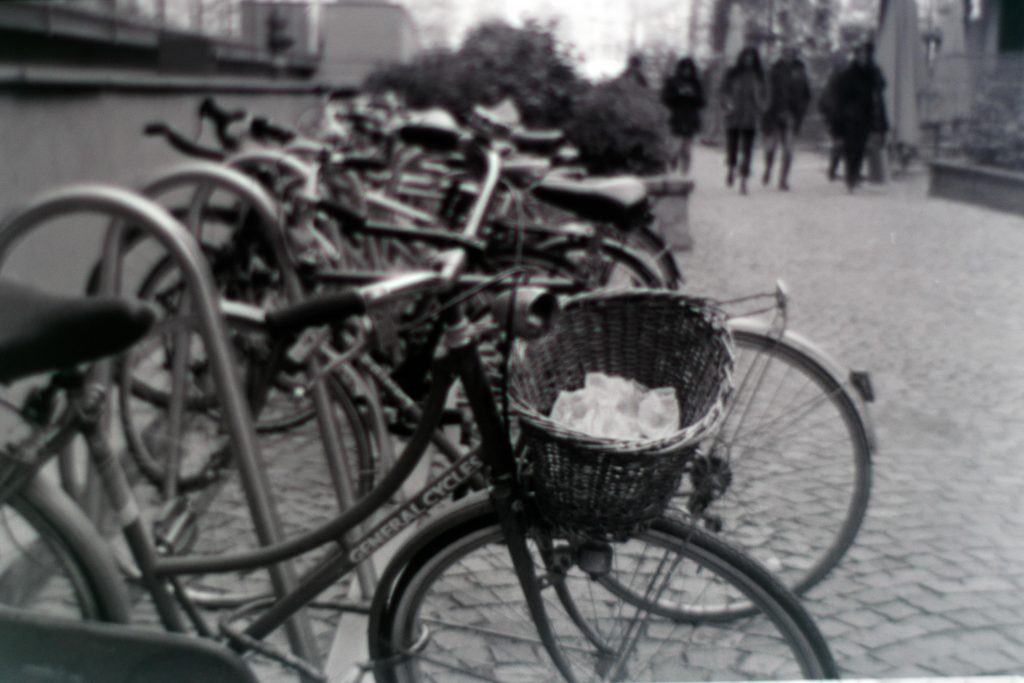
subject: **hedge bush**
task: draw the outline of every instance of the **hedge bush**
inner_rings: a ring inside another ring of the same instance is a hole
[[[994,80],[981,87],[972,109],[972,113],[965,127],[963,145],[966,156],[976,163],[1020,171],[1024,171],[1024,89],[1018,81]]]
[[[578,76],[569,52],[561,47],[550,28],[532,21],[520,29],[501,22],[489,22],[472,31],[457,51],[436,50],[423,53],[410,63],[385,66],[370,74],[363,87],[372,93],[391,89],[403,95],[408,105],[414,108],[441,106],[458,116],[465,116],[476,103],[491,105],[510,97],[519,108],[525,124],[532,127],[557,127],[565,129],[568,138],[580,148],[581,159],[593,174],[660,172],[667,157],[667,114],[655,92],[618,80],[595,85]]]
[[[668,160],[669,129],[667,123],[667,111],[660,101],[656,91],[642,87],[630,80],[616,79],[592,87],[576,104],[574,117],[566,126],[567,137],[580,149],[581,159],[591,172],[601,174],[624,172],[640,174],[651,174],[663,171]]]
[[[463,116],[477,103],[492,105],[508,97],[515,101],[527,125],[538,127],[560,125],[571,117],[573,102],[585,84],[577,75],[568,55],[561,50],[553,34],[539,24],[531,23],[521,30],[499,22],[488,22],[471,32],[457,52],[435,50],[419,55],[411,63],[386,66],[370,74],[363,87],[373,93],[389,89],[402,93],[410,107],[442,106],[458,116]]]

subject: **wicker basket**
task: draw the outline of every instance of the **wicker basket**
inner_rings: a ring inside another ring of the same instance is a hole
[[[730,337],[720,312],[706,301],[663,290],[632,290],[624,292],[584,294],[568,301],[552,329],[543,339],[517,345],[511,363],[511,399],[522,428],[526,457],[526,480],[542,516],[563,533],[599,538],[623,538],[660,517],[679,484],[684,469],[699,442],[717,426],[730,388],[733,357]],[[574,431],[547,417],[561,391],[582,388],[586,372],[599,372],[632,379],[650,388],[672,386],[679,401],[681,426],[672,436],[656,440],[624,441],[597,437]]]

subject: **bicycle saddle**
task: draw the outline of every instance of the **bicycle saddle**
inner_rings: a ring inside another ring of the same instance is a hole
[[[0,279],[0,383],[5,383],[37,373],[59,369],[121,352],[143,337],[156,321],[156,311],[143,303],[123,299],[71,297],[52,295],[27,286]]]
[[[462,131],[452,115],[442,109],[435,108],[415,112],[399,127],[399,135],[402,140],[410,144],[418,145],[430,150],[440,152],[457,150]]]
[[[511,136],[513,141],[520,151],[538,154],[553,155],[566,140],[563,131],[555,129],[528,129],[520,128],[512,131]]]
[[[0,661],[0,680],[45,683],[60,681],[98,681],[114,683],[173,683],[211,681],[219,683],[256,683],[256,676],[239,657],[224,647],[205,640],[178,634],[154,632],[120,624],[73,621],[0,607],[0,641],[5,645]]]
[[[584,219],[615,224],[625,228],[646,213],[647,193],[645,184],[638,177],[626,176],[575,180],[556,176],[548,176],[533,188],[533,194],[540,200],[571,212]]]

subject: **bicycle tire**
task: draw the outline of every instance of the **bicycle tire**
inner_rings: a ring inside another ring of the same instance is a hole
[[[672,289],[678,289],[683,286],[685,279],[677,262],[670,249],[662,237],[655,232],[650,226],[644,225],[619,233],[621,241],[630,247],[638,250],[646,255],[657,267],[659,276],[665,287]]]
[[[524,265],[531,271],[539,274],[574,279],[580,287],[601,288],[660,287],[665,286],[660,276],[645,263],[644,258],[622,243],[609,239],[602,239],[595,247],[597,253],[591,253],[587,246],[577,245],[565,240],[557,238],[537,245],[524,245],[519,249],[510,245],[491,249],[487,256],[488,264],[495,270],[516,265]]]
[[[733,329],[736,352],[735,391],[721,427],[713,439],[701,446],[701,456],[718,468],[717,457],[726,463],[725,490],[714,497],[708,509],[722,521],[724,536],[767,566],[791,590],[800,595],[821,581],[837,565],[853,543],[864,518],[870,497],[872,464],[869,434],[856,402],[839,378],[794,344],[767,333]],[[676,502],[685,508],[698,485],[693,474],[684,498]],[[752,417],[756,420],[754,428],[744,427]]]
[[[392,682],[450,680],[461,671],[471,678],[489,680],[556,680],[558,676],[535,632],[495,516],[485,509],[448,526],[442,518],[418,540],[418,551],[395,558],[404,564],[381,616],[371,621],[370,644],[377,680]],[[666,619],[648,610],[643,625],[644,642],[632,649],[631,666],[612,678],[636,680],[689,680],[689,672],[701,679],[746,680],[763,677],[779,680],[798,678],[835,678],[837,671],[824,638],[798,600],[760,566],[718,538],[679,521],[664,518],[635,540],[619,545],[614,557],[627,574],[646,582],[650,578],[638,576],[671,556],[676,569],[694,567],[695,571],[674,573],[672,596],[684,596],[683,580],[736,593],[756,604],[760,612],[753,617],[717,622]],[[576,607],[599,636],[608,637],[619,618],[626,621],[637,608],[629,601],[619,601],[585,573],[573,567],[567,578]],[[581,635],[555,595],[543,595],[561,650],[573,663],[578,680],[604,679],[610,672],[590,641]],[[663,560],[651,559],[649,547],[664,555]],[[658,658],[669,645],[673,655]],[[540,558],[534,558],[540,572],[544,571]],[[684,645],[679,638],[692,636]]]
[[[42,476],[37,476],[0,506],[0,551],[4,560],[0,566],[0,603],[18,609],[65,618],[128,623],[130,610],[125,587],[103,540],[65,493]]]

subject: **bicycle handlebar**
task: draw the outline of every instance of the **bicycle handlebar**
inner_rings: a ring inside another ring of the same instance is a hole
[[[251,122],[250,131],[254,138],[261,140],[269,140],[283,145],[289,143],[297,137],[296,132],[284,126],[275,123],[264,117],[255,117]]]
[[[215,161],[222,161],[227,157],[223,152],[201,145],[190,140],[164,123],[160,122],[153,122],[145,125],[143,132],[148,136],[163,136],[172,147],[186,155],[198,158]]]
[[[230,151],[236,150],[239,145],[237,138],[228,132],[228,128],[232,123],[243,120],[247,115],[243,109],[229,110],[220,107],[211,97],[203,98],[198,110],[199,118],[208,118],[213,124],[217,138],[224,148]]]
[[[207,97],[201,103],[199,109],[199,116],[208,118],[217,125],[221,125],[225,126],[233,122],[241,120],[246,116],[246,112],[240,109],[234,110],[228,110],[223,108],[219,105],[211,98]]]
[[[351,316],[365,313],[367,308],[361,289],[355,288],[314,298],[283,309],[267,313],[265,320],[268,327],[275,332],[297,331],[314,326],[339,323]]]
[[[416,271],[387,278],[378,282],[318,296],[288,307],[267,313],[263,317],[263,322],[271,330],[277,333],[301,330],[322,325],[337,325],[349,317],[365,313],[371,309],[401,298],[435,289],[445,284],[447,280],[444,275],[434,271]],[[232,302],[223,302],[222,307],[223,312],[249,322],[256,322],[246,306]]]

